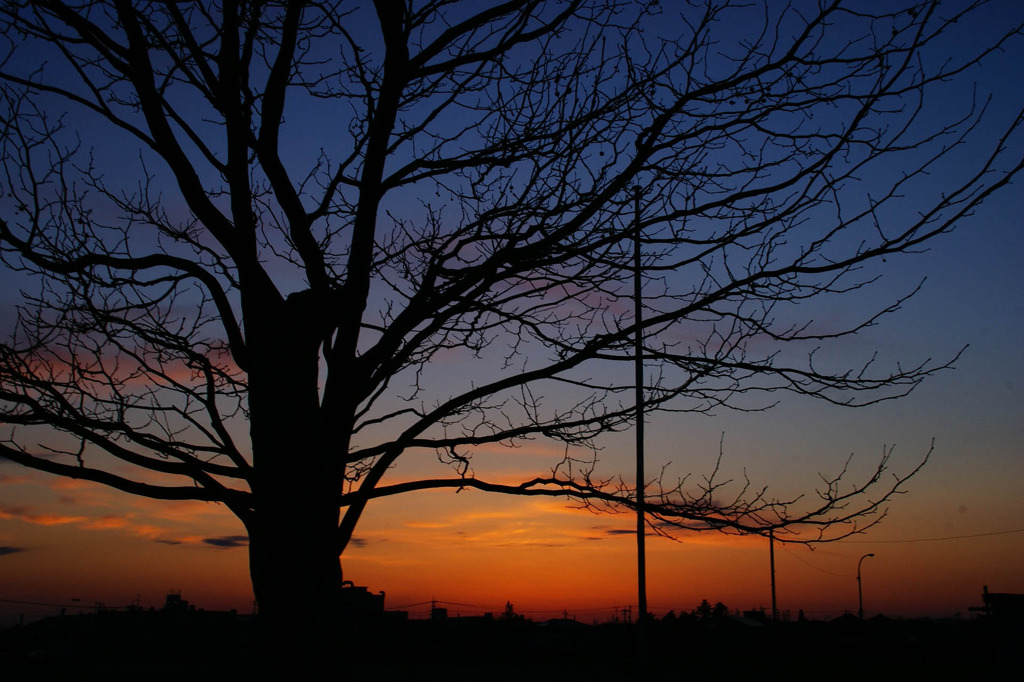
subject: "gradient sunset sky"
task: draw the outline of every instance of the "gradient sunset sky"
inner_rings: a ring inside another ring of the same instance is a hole
[[[864,535],[815,548],[775,545],[779,610],[821,619],[857,610],[856,568],[863,555],[865,615],[950,616],[980,605],[982,590],[1024,593],[1024,278],[1024,190],[1019,183],[1006,189],[953,233],[934,242],[928,252],[899,259],[873,294],[891,300],[927,278],[923,288],[900,312],[829,352],[854,362],[874,352],[912,364],[926,358],[947,359],[969,346],[954,368],[930,379],[905,399],[857,409],[845,409],[789,395],[768,412],[652,416],[648,423],[648,471],[669,462],[672,476],[708,474],[722,448],[725,470],[785,497],[813,490],[820,473],[835,474],[853,453],[852,474],[868,474],[886,447],[895,445],[892,467],[897,474],[913,468],[935,443],[929,463],[891,504],[887,519]],[[386,605],[422,618],[435,598],[453,614],[498,613],[509,600],[519,612],[538,619],[569,613],[583,621],[603,620],[636,602],[634,521],[630,515],[598,515],[555,499],[502,497],[474,491],[430,491],[372,502],[343,561],[345,578],[387,594]],[[57,613],[61,606],[159,606],[171,590],[203,608],[252,610],[245,530],[230,512],[215,504],[137,499],[96,484],[47,476],[0,459],[0,626]],[[648,599],[652,612],[690,611],[704,598],[739,610],[771,606],[767,540],[706,533],[668,539],[653,537],[648,541]],[[991,127],[1006,126],[1024,102],[1024,41],[969,72],[942,106],[954,108],[973,83],[993,95]],[[541,443],[509,452],[496,448],[479,453],[473,466],[495,479],[548,470],[562,458],[562,448]],[[1024,4],[1006,0],[969,28],[978,44],[1024,17]],[[602,440],[601,469],[630,475],[633,459],[631,432]],[[0,272],[1,320],[9,322],[11,280]],[[818,310],[821,319],[842,322],[851,310]],[[459,372],[455,358],[449,368],[435,363],[430,371]],[[399,469],[414,476],[417,463]]]

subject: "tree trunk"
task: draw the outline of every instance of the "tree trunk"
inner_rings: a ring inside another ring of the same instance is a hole
[[[280,490],[262,495],[259,508],[250,525],[250,571],[261,620],[265,625],[271,649],[277,659],[287,670],[290,679],[341,679],[341,640],[338,617],[342,574],[335,538],[338,512],[336,505],[318,504],[314,497],[288,486],[282,486]]]
[[[260,613],[277,654],[288,668],[289,679],[298,676],[313,680],[342,678],[338,610],[342,580],[338,546],[339,500],[343,474],[337,440],[329,447],[318,393],[319,337],[307,314],[300,314],[291,297],[284,306],[286,314],[261,330],[262,343],[250,344],[249,401],[254,473],[253,485],[254,511],[248,523],[251,578]]]

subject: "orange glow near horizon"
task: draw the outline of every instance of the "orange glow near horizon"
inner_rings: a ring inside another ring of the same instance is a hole
[[[406,608],[412,617],[426,617],[433,599],[453,614],[500,613],[507,600],[526,616],[541,619],[566,613],[588,622],[620,617],[636,603],[635,547],[631,514],[603,515],[567,506],[562,500],[497,496],[475,491],[428,491],[374,501],[343,561],[346,579],[387,594],[387,608]],[[161,606],[164,594],[180,590],[184,598],[203,608],[250,611],[252,600],[242,526],[220,506],[194,502],[167,503],[128,497],[95,484],[32,475],[0,478],[0,547],[16,544],[26,549],[1,557],[0,570],[2,624],[11,624],[20,614],[49,615],[55,607],[37,607],[9,601],[65,604],[125,606],[139,599],[143,606]],[[949,616],[979,604],[983,584],[997,591],[1021,591],[1021,533],[996,536],[913,542],[857,539],[814,549],[776,543],[776,576],[779,610],[795,619],[800,609],[810,618],[832,617],[857,608],[855,565],[862,554],[875,553],[863,566],[865,611],[908,616]],[[741,610],[771,607],[767,540],[705,532],[674,541],[652,536],[648,542],[648,601],[654,614],[693,610],[703,598]],[[40,512],[44,504],[26,504],[18,498],[45,498],[45,491],[58,496],[54,511]],[[889,521],[886,536],[905,535],[910,529]]]

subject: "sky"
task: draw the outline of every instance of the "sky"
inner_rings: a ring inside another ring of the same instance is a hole
[[[1024,356],[1018,351],[1024,334],[1024,229],[1024,192],[1018,182],[993,199],[955,232],[934,242],[928,252],[902,261],[876,295],[889,296],[928,277],[923,289],[899,312],[836,351],[855,357],[872,349],[900,359],[949,358],[968,345],[955,368],[933,377],[905,399],[857,409],[844,409],[792,396],[767,412],[651,416],[647,428],[648,471],[668,462],[673,475],[709,473],[722,447],[725,472],[767,485],[780,497],[812,491],[819,473],[835,473],[852,453],[851,472],[864,475],[890,445],[895,472],[911,470],[935,443],[930,460],[891,504],[885,521],[864,535],[817,547],[775,545],[778,609],[822,619],[857,610],[857,568],[860,561],[865,613],[907,617],[970,616],[984,590],[1024,593]],[[556,499],[501,497],[474,491],[430,491],[372,502],[342,563],[346,580],[386,593],[386,607],[425,617],[433,599],[459,615],[501,611],[507,601],[533,619],[568,614],[584,621],[605,620],[636,604],[633,517],[592,513]],[[92,483],[50,477],[0,460],[0,625],[96,606],[159,606],[171,591],[204,608],[252,611],[244,528],[223,506],[198,502],[163,502],[131,497]],[[693,610],[703,598],[738,609],[771,607],[768,543],[762,538],[706,533],[648,540],[648,603],[655,614]],[[996,93],[995,112],[1005,114],[1021,104],[1022,59],[1016,54],[1000,55],[972,77]],[[557,448],[540,444],[511,453],[494,450],[478,454],[478,467],[502,475],[547,468],[562,456]],[[630,432],[602,439],[601,464],[628,473],[633,457]]]

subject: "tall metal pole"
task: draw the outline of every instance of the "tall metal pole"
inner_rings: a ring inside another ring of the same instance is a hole
[[[774,535],[773,530],[769,529],[769,536],[770,560],[771,584],[772,616],[773,623],[778,622],[778,613],[776,595],[776,579],[775,566],[774,543]]]
[[[861,575],[861,564],[865,558],[876,556],[872,553],[869,553],[862,556],[858,562],[857,572],[858,594],[858,599],[859,603],[858,614],[859,618],[863,621],[864,616]]]
[[[638,627],[639,647],[641,658],[646,654],[646,632],[647,598],[646,591],[645,514],[644,429],[644,394],[643,383],[644,379],[642,314],[641,241],[640,216],[641,187],[634,186],[634,228],[633,232],[635,332],[634,340],[636,436],[636,484],[638,597]]]

